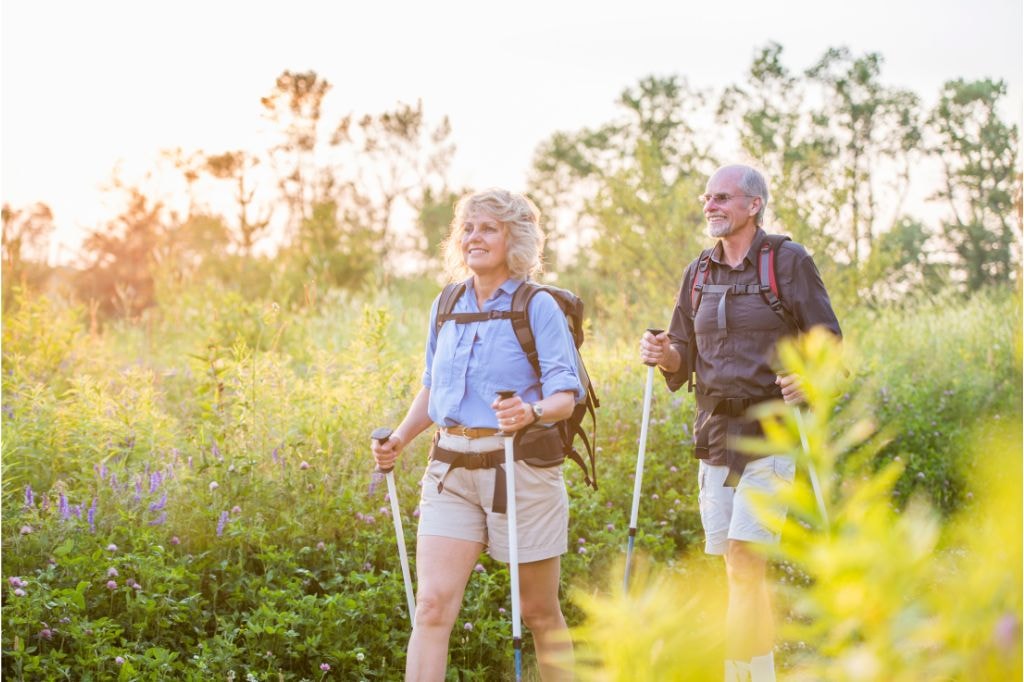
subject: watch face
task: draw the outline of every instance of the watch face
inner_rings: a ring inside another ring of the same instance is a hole
[[[536,403],[532,405],[532,409],[536,417],[539,419],[543,416],[543,408]]]

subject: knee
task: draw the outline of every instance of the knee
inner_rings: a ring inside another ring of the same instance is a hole
[[[417,593],[415,622],[417,627],[421,626],[434,628],[444,627],[450,630],[457,616],[459,605],[454,603],[454,597],[447,595],[432,592],[424,593]]]
[[[555,601],[525,600],[521,599],[521,610],[524,623],[532,632],[544,632],[561,628],[564,621],[559,603]]]
[[[731,588],[757,588],[764,583],[766,571],[766,558],[747,543],[731,542],[727,553],[727,574]]]

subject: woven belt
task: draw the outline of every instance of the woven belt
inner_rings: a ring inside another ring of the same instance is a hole
[[[481,427],[468,427],[458,425],[445,428],[443,429],[446,435],[474,439],[493,436],[501,432],[497,429]]]

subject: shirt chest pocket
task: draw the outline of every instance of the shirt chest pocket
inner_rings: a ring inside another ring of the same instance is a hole
[[[722,336],[731,330],[748,332],[753,331],[778,332],[786,329],[782,318],[774,312],[760,294],[747,292],[737,294],[731,291],[726,293],[714,292],[705,293],[702,297],[694,321],[694,332],[700,336]]]

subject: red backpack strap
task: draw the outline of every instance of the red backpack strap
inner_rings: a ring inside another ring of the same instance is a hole
[[[776,254],[780,246],[791,238],[784,235],[767,235],[760,247],[758,257],[758,272],[759,286],[761,295],[770,308],[790,326],[795,329],[797,326],[795,318],[782,299],[776,276],[775,264]]]
[[[697,263],[696,271],[692,282],[690,295],[691,301],[691,317],[695,317],[701,300],[704,286],[706,282],[709,263],[713,248],[703,250],[699,257]]]

